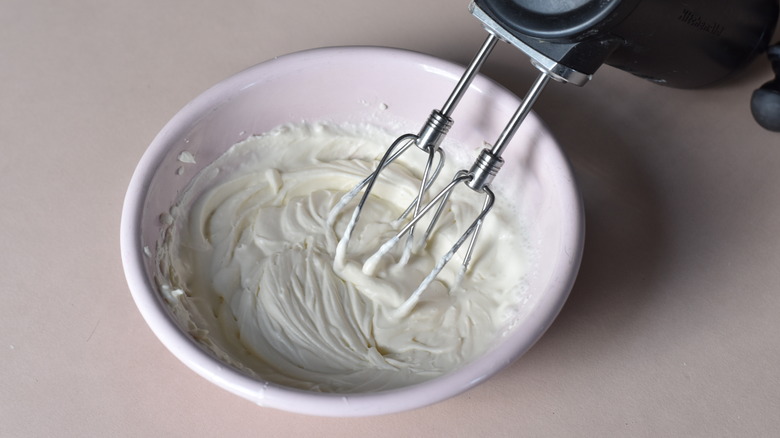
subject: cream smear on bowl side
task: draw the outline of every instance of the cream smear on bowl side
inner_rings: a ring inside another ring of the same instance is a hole
[[[459,367],[489,349],[516,319],[526,294],[525,279],[533,263],[525,231],[512,205],[498,190],[496,205],[484,223],[468,275],[454,288],[461,260],[456,256],[423,295],[414,310],[400,319],[395,312],[478,213],[482,199],[466,188],[454,194],[434,239],[404,267],[386,260],[375,275],[366,275],[361,269],[365,260],[397,231],[390,225],[416,196],[421,170],[417,155],[406,154],[382,172],[351,239],[344,262],[333,265],[336,247],[353,210],[349,205],[331,227],[327,223],[328,216],[344,194],[370,173],[394,137],[371,125],[302,123],[286,125],[236,144],[196,176],[173,207],[157,251],[159,273],[157,282],[178,322],[214,354],[246,372],[275,383],[324,392],[352,393],[398,388],[430,379]],[[445,184],[456,171],[469,163],[449,161],[437,183]]]

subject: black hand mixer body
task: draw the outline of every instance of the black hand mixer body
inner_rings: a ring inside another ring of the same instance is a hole
[[[649,80],[673,87],[688,88],[704,86],[719,80],[740,69],[768,46],[778,18],[778,0],[492,0],[475,0],[471,8],[481,10],[488,30],[495,31],[490,24],[497,24],[504,36],[520,41],[519,47],[533,58],[541,56],[570,70],[589,77],[604,63]]]

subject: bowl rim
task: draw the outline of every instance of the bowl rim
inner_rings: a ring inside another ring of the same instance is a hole
[[[124,200],[120,223],[120,249],[125,276],[133,299],[147,325],[168,350],[188,367],[211,382],[256,404],[296,413],[322,416],[345,417],[389,414],[418,408],[450,398],[475,386],[494,374],[528,351],[549,327],[562,308],[572,287],[580,265],[584,243],[584,215],[582,201],[569,164],[559,145],[545,127],[544,132],[550,136],[563,172],[568,172],[571,176],[561,188],[562,205],[568,207],[567,220],[562,221],[562,249],[568,256],[559,260],[560,265],[545,294],[537,303],[540,309],[527,316],[535,330],[507,335],[517,347],[495,349],[451,372],[428,381],[406,387],[370,393],[354,394],[319,393],[286,387],[250,377],[213,357],[181,330],[172,318],[146,272],[144,261],[144,246],[140,239],[143,210],[152,179],[167,150],[170,140],[182,134],[184,129],[228,96],[248,84],[262,72],[289,63],[297,63],[326,58],[335,63],[341,57],[373,57],[387,62],[420,63],[459,77],[464,66],[429,55],[404,49],[373,46],[339,46],[311,49],[280,56],[250,67],[221,81],[202,93],[177,112],[155,137],[142,156],[131,178]],[[485,76],[477,75],[473,86],[491,86],[498,98],[520,100],[514,94]]]

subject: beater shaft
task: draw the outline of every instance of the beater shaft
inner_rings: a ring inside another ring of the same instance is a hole
[[[461,77],[451,94],[441,109],[441,113],[449,117],[463,96],[476,75],[479,71],[499,40],[495,34],[488,32],[488,36]]]

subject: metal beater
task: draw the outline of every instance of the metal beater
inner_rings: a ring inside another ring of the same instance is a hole
[[[485,197],[479,214],[397,311],[404,315],[413,308],[425,290],[468,239],[469,243],[460,270],[460,277],[466,272],[483,221],[496,200],[490,185],[503,163],[501,156],[519,127],[550,80],[583,86],[602,64],[608,64],[657,83],[684,88],[706,85],[723,77],[742,67],[767,46],[777,20],[779,0],[572,0],[557,2],[545,0],[474,0],[469,6],[470,12],[483,24],[488,36],[440,110],[434,110],[418,134],[403,134],[388,149],[372,173],[342,198],[328,220],[332,224],[345,205],[363,190],[363,194],[339,243],[339,251],[344,251],[375,182],[382,170],[414,145],[428,155],[418,195],[398,219],[409,221],[364,264],[363,271],[372,274],[381,258],[407,236],[406,244],[399,265],[407,262],[413,249],[414,229],[427,214],[433,215],[423,237],[418,244],[423,245],[429,238],[453,190],[461,183]],[[453,122],[450,116],[499,40],[510,43],[530,57],[532,63],[540,72],[518,108],[492,147],[483,149],[471,167],[458,171],[449,184],[425,203],[425,195],[441,171],[445,157],[441,144]]]

